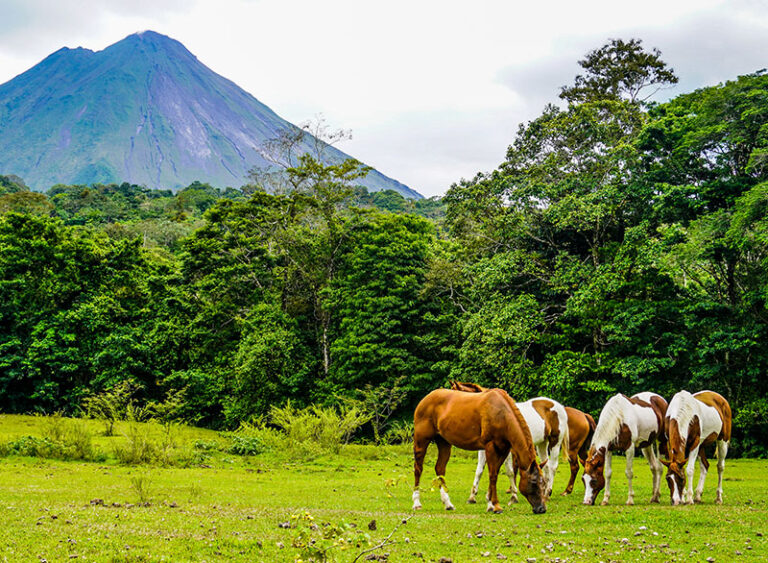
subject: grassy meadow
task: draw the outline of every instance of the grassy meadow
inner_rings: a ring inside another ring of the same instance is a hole
[[[184,427],[172,428],[173,448],[178,454],[173,463],[120,464],[111,452],[131,437],[127,423],[118,423],[113,437],[100,436],[104,426],[94,421],[68,422],[91,434],[94,448],[104,453],[92,461],[67,461],[7,453],[0,460],[0,561],[65,561],[80,560],[122,562],[167,561],[307,561],[308,552],[293,546],[313,539],[335,561],[353,561],[361,552],[391,536],[388,544],[357,559],[400,561],[562,561],[731,561],[768,559],[768,460],[728,460],[726,467],[723,507],[712,505],[717,472],[712,464],[702,505],[671,508],[665,487],[661,505],[650,505],[650,473],[643,458],[636,458],[635,473],[636,506],[627,508],[623,458],[616,457],[611,507],[581,506],[583,487],[579,481],[571,497],[553,496],[545,515],[534,515],[526,502],[508,507],[502,515],[486,514],[484,504],[466,505],[476,459],[468,452],[455,451],[447,470],[447,482],[456,512],[444,512],[438,493],[429,489],[437,450],[430,446],[422,487],[423,510],[411,516],[412,459],[409,446],[348,445],[336,454],[300,461],[284,448],[250,456],[235,455],[211,446],[227,439],[213,431]],[[49,435],[62,421],[48,418],[0,415],[0,445],[23,437]],[[141,425],[141,429],[160,443],[168,432],[157,424]],[[557,494],[565,487],[567,462],[561,461],[555,488]],[[335,530],[339,535],[327,541],[321,537]],[[360,543],[360,547],[339,542],[339,538]],[[361,534],[369,534],[370,547]]]

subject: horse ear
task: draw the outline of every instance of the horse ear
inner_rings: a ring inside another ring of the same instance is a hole
[[[659,459],[660,462],[668,468],[671,464],[671,461],[668,461],[663,459]]]
[[[542,469],[545,467],[549,460],[549,458],[539,465],[539,468]]]

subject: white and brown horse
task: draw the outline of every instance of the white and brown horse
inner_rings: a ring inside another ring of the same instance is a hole
[[[568,432],[569,438],[567,455],[569,462],[571,474],[565,490],[562,494],[564,497],[572,492],[579,469],[579,461],[582,466],[585,464],[596,426],[596,424],[592,416],[577,409],[570,407],[565,407],[568,420]]]
[[[569,424],[565,408],[560,403],[545,397],[538,397],[527,401],[516,403],[530,430],[533,442],[542,464],[544,476],[547,486],[547,495],[550,495],[562,445],[569,443]],[[468,502],[475,503],[480,481],[486,462],[484,451],[479,451],[475,477]],[[511,502],[517,502],[517,490],[515,484],[516,467],[510,455],[506,460],[505,467],[510,482]],[[454,390],[475,393],[482,393],[488,389],[474,383],[452,381],[450,387]]]
[[[540,467],[537,463],[530,430],[515,403],[505,391],[492,389],[482,393],[468,393],[444,389],[438,389],[429,393],[417,406],[414,415],[414,474],[413,509],[421,509],[419,486],[426,451],[430,441],[435,441],[438,448],[438,456],[435,469],[440,485],[441,499],[447,511],[454,509],[445,486],[445,470],[453,446],[472,451],[483,450],[486,455],[489,471],[488,509],[498,513],[502,511],[497,495],[496,484],[500,467],[508,455],[512,456],[517,467],[521,468],[519,488],[537,514],[546,512],[546,489]]]
[[[638,446],[648,460],[653,476],[653,489],[651,502],[659,502],[661,476],[663,469],[658,457],[660,444],[664,441],[664,419],[668,403],[660,396],[654,393],[645,392],[634,395],[630,398],[622,394],[618,394],[610,398],[602,410],[598,420],[585,466],[583,479],[585,484],[584,504],[593,505],[600,490],[605,489],[602,505],[608,504],[610,497],[610,482],[612,471],[612,451],[626,452],[626,473],[629,490],[626,505],[634,505],[634,491],[632,486],[634,450]]]
[[[665,418],[665,431],[668,439],[669,461],[661,461],[668,467],[667,481],[670,488],[671,502],[675,506],[681,503],[692,504],[701,500],[709,463],[706,458],[704,447],[716,442],[718,481],[715,503],[722,504],[722,487],[724,466],[730,440],[732,420],[730,405],[720,394],[710,391],[704,391],[693,394],[686,391],[679,391],[671,400]],[[700,461],[700,476],[694,496],[693,485],[695,463],[697,456]],[[684,475],[682,470],[687,463]]]

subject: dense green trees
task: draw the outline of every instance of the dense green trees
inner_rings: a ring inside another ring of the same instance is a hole
[[[656,51],[646,52],[639,41],[612,41],[580,61],[584,72],[562,90],[563,106],[548,105],[539,117],[521,126],[497,169],[452,186],[442,200],[407,201],[394,192],[368,193],[354,185],[365,168],[355,161],[326,163],[312,155],[291,155],[271,171],[254,171],[253,184],[223,191],[198,182],[175,194],[128,185],[54,186],[46,195],[30,193],[19,178],[0,176],[0,410],[77,410],[84,396],[130,379],[141,401],[183,396],[185,418],[212,426],[233,426],[290,399],[297,406],[356,402],[371,411],[377,440],[389,416],[407,418],[419,396],[453,378],[504,387],[520,398],[543,393],[596,414],[610,393],[653,390],[668,396],[681,388],[717,390],[729,398],[736,414],[734,452],[768,454],[768,310],[768,76],[760,72],[655,104],[647,103],[647,93],[677,80]]]

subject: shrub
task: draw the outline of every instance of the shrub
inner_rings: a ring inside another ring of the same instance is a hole
[[[412,421],[397,421],[391,425],[390,429],[386,432],[385,436],[387,443],[394,444],[410,444],[413,440],[414,426]]]
[[[282,408],[273,406],[270,412],[272,422],[283,429],[291,447],[304,447],[309,443],[324,452],[338,453],[342,445],[348,443],[355,430],[364,424],[370,419],[370,415],[363,414],[357,406],[343,406],[339,408],[312,406],[305,409],[295,409],[290,401]]]

